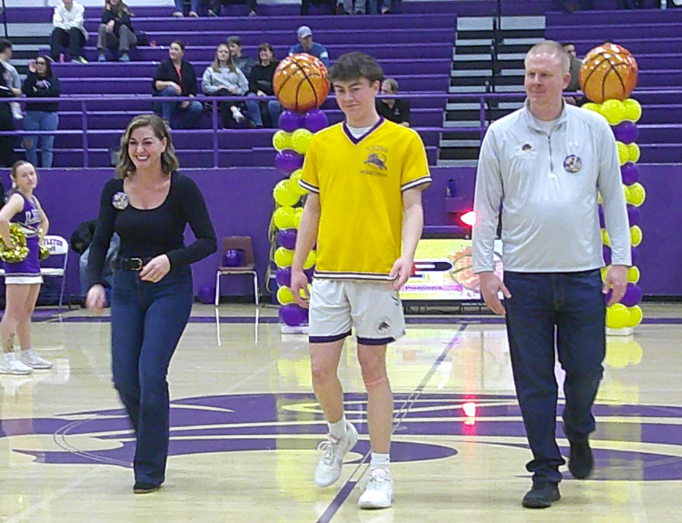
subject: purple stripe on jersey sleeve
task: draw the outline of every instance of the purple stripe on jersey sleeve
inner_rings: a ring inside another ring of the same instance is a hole
[[[432,182],[432,178],[428,175],[411,181],[401,186],[401,191],[403,191],[425,184]]]
[[[309,191],[314,193],[319,194],[320,191],[319,188],[312,185],[302,180],[299,180],[299,186]]]

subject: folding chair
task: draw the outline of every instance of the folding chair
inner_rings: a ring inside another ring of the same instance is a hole
[[[255,296],[255,303],[259,306],[259,291],[258,276],[255,267],[252,239],[248,236],[231,236],[223,238],[223,247],[221,257],[221,265],[218,269],[216,275],[216,283],[215,306],[219,306],[220,292],[220,284],[221,276],[226,275],[253,275],[253,280]],[[222,265],[227,250],[242,250],[244,253],[244,260],[242,265],[235,267],[227,267]]]
[[[65,290],[67,291],[68,301],[68,308],[71,309],[70,294],[66,286],[66,280],[69,249],[69,245],[66,239],[57,235],[46,235],[43,240],[43,244],[49,249],[50,255],[49,260],[54,260],[54,257],[63,256],[63,263],[55,267],[41,267],[41,275],[44,277],[61,277],[62,279],[59,300],[59,304],[58,311],[61,312]]]

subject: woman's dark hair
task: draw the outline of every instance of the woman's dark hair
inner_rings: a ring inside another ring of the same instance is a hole
[[[170,45],[175,44],[179,46],[184,53],[185,49],[185,45],[184,42],[178,39],[177,39],[170,41],[169,48],[170,46]]]
[[[274,49],[270,43],[264,42],[259,45],[258,50],[258,59],[259,65],[261,62],[260,55],[260,51],[264,50],[268,50],[272,53],[273,59],[272,57],[272,61],[276,61],[276,57]]]
[[[39,55],[35,60],[40,59],[44,60],[46,64],[45,73],[45,78],[49,78],[53,77],[52,69],[51,64],[52,63],[49,57],[45,55]]]
[[[129,123],[120,143],[119,159],[116,168],[116,174],[118,178],[125,178],[135,172],[136,168],[129,154],[128,147],[132,133],[137,129],[143,127],[149,127],[153,132],[156,137],[160,140],[166,139],[166,149],[161,155],[161,161],[162,171],[168,175],[179,168],[179,163],[176,156],[171,136],[165,123],[160,117],[154,114],[145,114],[137,116]]]

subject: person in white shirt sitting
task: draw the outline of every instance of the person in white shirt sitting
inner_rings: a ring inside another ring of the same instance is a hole
[[[62,47],[68,47],[73,62],[88,63],[83,54],[83,49],[88,38],[88,34],[84,27],[84,7],[75,0],[62,0],[62,3],[54,8],[53,17],[53,29],[50,40],[51,48],[50,56],[53,61],[58,61]]]

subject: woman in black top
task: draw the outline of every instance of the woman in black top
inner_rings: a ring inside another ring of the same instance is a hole
[[[253,67],[249,76],[249,99],[246,103],[253,123],[255,127],[259,128],[264,126],[262,114],[266,107],[269,120],[267,127],[277,127],[279,116],[282,110],[282,107],[278,100],[261,101],[257,101],[256,97],[274,96],[273,81],[275,71],[279,63],[276,59],[273,47],[268,43],[262,43],[259,47],[259,57],[258,64]]]
[[[137,46],[137,38],[134,32],[131,20],[131,12],[127,5],[121,0],[105,0],[105,9],[102,17],[102,21],[99,28],[97,46],[99,53],[98,62],[106,62],[105,49],[114,49],[118,48],[119,54],[119,61],[124,62],[131,61],[128,54],[130,47]]]
[[[190,315],[193,299],[193,286],[190,265],[216,252],[216,237],[202,194],[192,179],[177,172],[178,164],[170,135],[163,121],[157,115],[139,115],[131,121],[121,141],[120,159],[116,169],[117,177],[106,183],[102,193],[98,223],[90,249],[88,268],[89,288],[85,303],[92,312],[101,313],[105,303],[102,272],[109,241],[115,231],[120,237],[120,250],[114,264],[111,317],[113,382],[125,407],[137,437],[134,465],[135,478],[134,493],[145,493],[157,490],[164,481],[169,441],[169,396],[166,376],[169,364]],[[188,222],[197,240],[188,246],[184,246],[183,235]]]
[[[160,64],[156,71],[152,83],[153,95],[168,97],[180,96],[193,97],[197,96],[197,80],[195,70],[192,64],[183,59],[185,47],[184,43],[178,40],[173,40],[169,47],[169,60]],[[203,110],[203,105],[197,101],[192,101],[172,102],[160,102],[161,116],[168,126],[173,112],[179,113],[178,127],[183,128],[193,128],[198,121]]]
[[[5,135],[7,136],[0,136],[0,167],[11,167],[16,161],[16,156],[14,152],[15,136]],[[11,108],[9,103],[0,102],[0,131],[15,131],[14,120]],[[15,95],[9,86],[7,80],[8,74],[5,67],[0,60],[0,97],[10,99],[14,99]],[[3,198],[0,205],[5,202]],[[4,192],[3,190],[2,195],[4,197]]]
[[[21,89],[27,98],[35,99],[59,97],[61,90],[59,80],[53,75],[50,61],[47,56],[38,56],[35,61],[29,63],[29,73]],[[58,102],[27,102],[24,123],[24,131],[53,131],[57,129],[59,124],[58,109]],[[24,139],[24,145],[26,152],[26,159],[34,166],[40,165],[44,168],[52,168],[53,158],[54,135],[26,135]],[[41,145],[41,163],[37,163],[37,146],[39,140]]]

